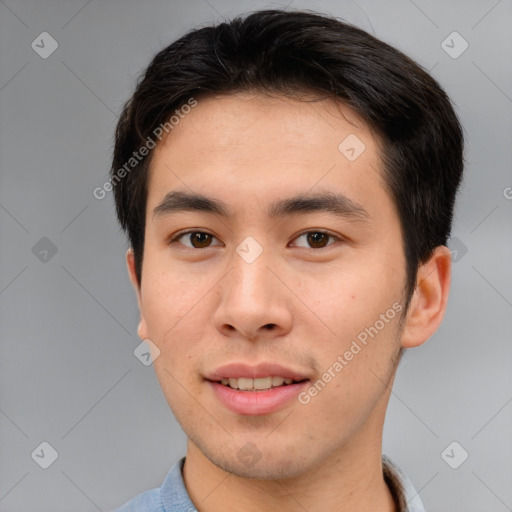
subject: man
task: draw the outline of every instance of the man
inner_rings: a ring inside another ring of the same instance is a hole
[[[167,401],[188,438],[187,455],[173,466],[161,487],[137,496],[117,511],[213,512],[222,511],[419,512],[424,508],[410,481],[382,452],[382,427],[394,377],[403,349],[420,346],[436,331],[443,317],[449,293],[451,261],[447,246],[455,198],[463,167],[463,135],[451,103],[437,82],[406,56],[358,28],[330,18],[306,12],[262,11],[223,24],[192,31],[160,52],[151,63],[123,111],[117,129],[111,177],[119,220],[129,237],[128,270],[137,295],[140,312],[139,336],[151,347],[154,368]]]

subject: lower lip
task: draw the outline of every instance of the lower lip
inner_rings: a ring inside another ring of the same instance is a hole
[[[262,415],[272,413],[282,408],[287,404],[296,399],[300,392],[307,386],[309,381],[305,381],[288,385],[273,388],[263,391],[243,391],[234,389],[216,382],[208,381],[217,397],[225,407],[238,414],[245,415]]]

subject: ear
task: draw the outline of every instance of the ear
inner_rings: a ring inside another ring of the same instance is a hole
[[[140,314],[140,320],[137,331],[139,338],[143,340],[148,339],[148,335],[147,326],[144,318],[142,306],[141,291],[140,283],[137,278],[134,253],[132,248],[127,250],[126,259],[127,267],[131,283],[135,290],[137,298],[138,306]]]
[[[437,246],[429,260],[418,268],[416,285],[407,314],[401,338],[401,343],[404,348],[410,348],[419,346],[427,341],[434,333],[442,322],[447,305],[451,276],[451,254],[447,246]]]

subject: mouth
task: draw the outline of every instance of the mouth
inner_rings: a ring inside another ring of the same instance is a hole
[[[220,367],[204,377],[212,392],[214,402],[238,415],[250,416],[271,414],[297,402],[297,398],[301,391],[305,390],[311,381],[307,373],[289,368],[283,365],[269,362],[254,365],[234,362]]]

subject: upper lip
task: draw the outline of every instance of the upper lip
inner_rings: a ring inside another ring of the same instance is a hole
[[[224,378],[259,378],[271,376],[277,376],[290,379],[297,381],[308,379],[308,376],[303,372],[282,365],[277,363],[269,362],[262,362],[256,365],[239,362],[233,362],[220,366],[206,376],[206,380],[219,381]]]

